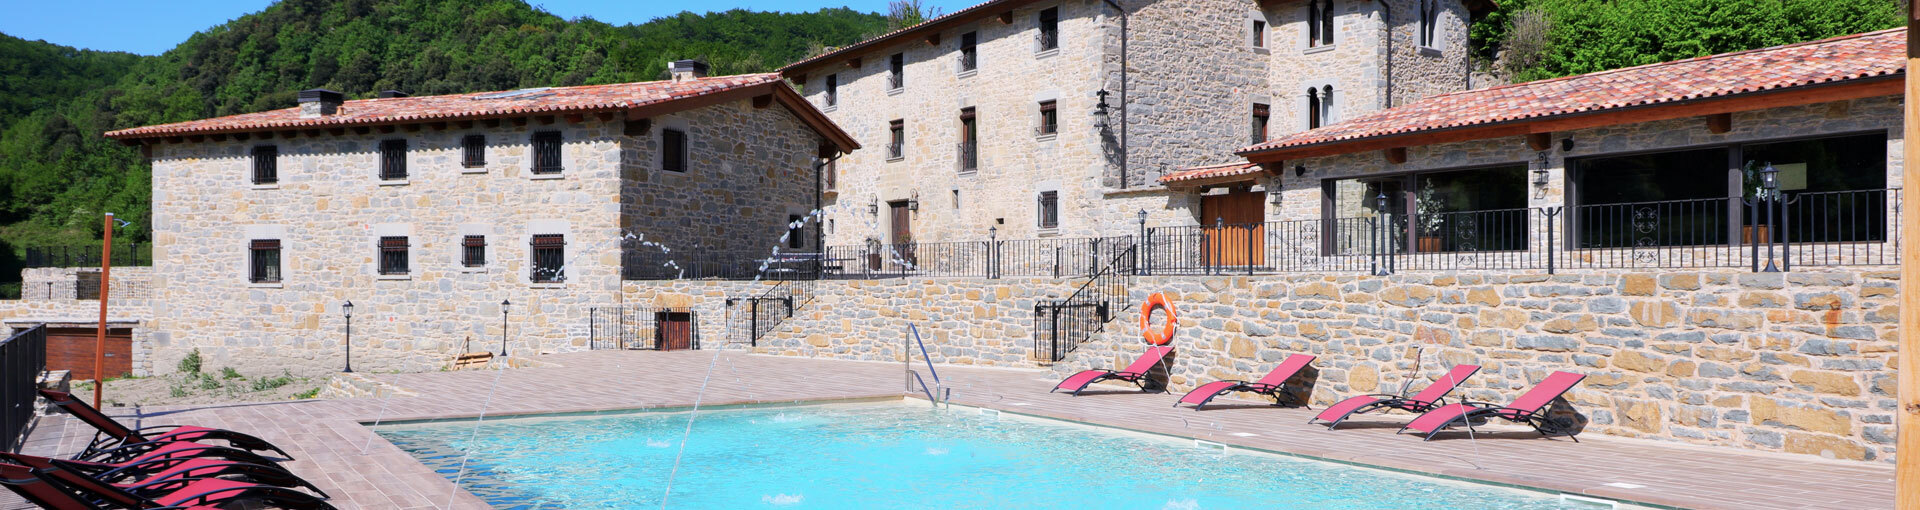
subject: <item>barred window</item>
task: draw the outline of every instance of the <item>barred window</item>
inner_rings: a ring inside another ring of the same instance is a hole
[[[894,54],[890,57],[889,64],[889,78],[888,85],[889,90],[904,89],[904,54]]]
[[[379,255],[379,272],[383,275],[404,275],[409,273],[408,238],[404,236],[386,236],[380,238],[378,245]]]
[[[277,182],[277,147],[272,145],[255,146],[252,151],[253,163],[253,184],[272,184]]]
[[[485,148],[486,140],[485,135],[475,135],[465,136],[462,141],[463,155],[463,166],[467,168],[479,168],[485,166]]]
[[[249,247],[250,257],[250,268],[249,281],[253,283],[277,283],[281,281],[281,248],[279,240],[252,240]]]
[[[687,156],[688,152],[687,139],[685,132],[673,129],[662,129],[662,169],[667,171],[680,172],[686,172],[688,165]]]
[[[562,171],[561,145],[561,133],[557,131],[545,131],[534,133],[532,140],[535,161],[532,173],[539,174],[545,174],[558,173]]]
[[[968,32],[961,35],[960,43],[959,60],[960,70],[963,72],[976,70],[978,62],[977,36],[977,32]]]
[[[1058,191],[1044,191],[1039,194],[1038,201],[1038,227],[1044,229],[1058,228]]]
[[[897,119],[890,122],[889,127],[890,140],[888,146],[887,158],[891,160],[904,158],[904,145],[905,141],[904,120]]]
[[[380,145],[381,159],[380,178],[384,180],[399,180],[407,178],[407,141],[403,139],[383,140]]]
[[[462,264],[466,267],[483,267],[486,263],[486,246],[485,237],[481,235],[468,235],[464,237],[462,244]]]
[[[1038,13],[1038,51],[1045,51],[1057,49],[1059,44],[1058,8],[1047,8]]]
[[[534,235],[531,242],[532,256],[532,265],[531,282],[536,283],[557,283],[564,282],[564,248],[565,244],[563,235]]]

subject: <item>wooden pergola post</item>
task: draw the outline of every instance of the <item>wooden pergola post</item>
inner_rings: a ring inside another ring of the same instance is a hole
[[[1900,205],[1900,246],[1901,280],[1898,337],[1897,375],[1899,410],[1896,414],[1897,439],[1896,448],[1896,509],[1901,510],[1920,510],[1920,287],[1920,233],[1920,205],[1908,196]],[[1903,161],[1901,182],[1904,190],[1920,190],[1920,78],[1913,72],[1920,60],[1920,8],[1909,2],[1903,124]]]

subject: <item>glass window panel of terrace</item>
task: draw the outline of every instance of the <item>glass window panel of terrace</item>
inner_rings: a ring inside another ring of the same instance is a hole
[[[1579,248],[1599,248],[1710,245],[1726,243],[1732,219],[1729,207],[1729,148],[1704,149],[1585,159],[1575,162],[1573,208],[1570,218],[1574,238]]]
[[[1887,137],[1884,132],[1862,135],[1746,145],[1741,148],[1743,194],[1752,198],[1760,186],[1760,169],[1769,164],[1777,170],[1776,179],[1787,201],[1778,213],[1783,217],[1769,219],[1763,214],[1742,217],[1751,224],[1766,225],[1776,241],[1817,242],[1883,241],[1888,234],[1889,202],[1886,171]],[[1743,214],[1754,213],[1749,207]],[[1770,228],[1779,223],[1783,228]]]
[[[1404,229],[1402,223],[1394,218],[1404,218],[1406,213],[1405,176],[1375,178],[1347,179],[1332,181],[1324,191],[1329,195],[1332,209],[1323,213],[1329,223],[1326,230],[1332,233],[1327,242],[1328,252],[1340,254],[1371,254],[1376,243],[1382,243],[1386,246],[1403,246]],[[1378,221],[1387,221],[1384,231],[1376,230]],[[1379,199],[1383,194],[1387,197],[1383,211]]]
[[[1421,252],[1519,250],[1527,248],[1529,213],[1527,198],[1527,165],[1515,165],[1491,168],[1416,174],[1414,187],[1416,249]]]

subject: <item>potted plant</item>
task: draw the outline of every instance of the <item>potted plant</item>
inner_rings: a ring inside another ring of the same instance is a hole
[[[1442,215],[1445,213],[1443,200],[1436,195],[1436,191],[1431,181],[1427,181],[1416,195],[1417,247],[1417,252],[1438,252],[1443,250],[1443,239],[1440,234],[1445,221]]]
[[[1771,198],[1768,191],[1764,186],[1759,171],[1759,166],[1756,161],[1749,160],[1742,165],[1742,180],[1743,200],[1756,206],[1763,200]],[[1741,230],[1742,244],[1750,244],[1763,242],[1770,237],[1770,225],[1760,224],[1745,224],[1746,218],[1742,217],[1743,223]]]

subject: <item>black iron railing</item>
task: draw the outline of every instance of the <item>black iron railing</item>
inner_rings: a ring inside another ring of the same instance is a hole
[[[814,294],[815,280],[810,279],[780,280],[757,296],[728,297],[725,302],[727,309],[727,342],[757,346],[758,340],[772,332],[812,301]]]
[[[0,452],[14,452],[22,439],[35,408],[39,375],[45,369],[46,355],[46,329],[44,325],[39,325],[15,334],[0,343]]]
[[[100,266],[102,249],[96,244],[91,246],[31,247],[25,249],[24,268],[96,267]],[[116,242],[113,250],[112,263],[116,266],[152,266],[151,245],[134,242]]]
[[[1100,331],[1121,311],[1131,307],[1131,283],[1136,271],[1136,252],[1129,246],[1110,259],[1071,295],[1063,300],[1040,300],[1035,303],[1033,319],[1033,358],[1048,362],[1060,361],[1081,343]]]
[[[957,170],[963,173],[977,170],[977,161],[978,145],[974,142],[962,142],[957,145]]]
[[[635,306],[613,305],[590,307],[589,348],[595,350],[625,349],[656,350],[700,349],[698,312],[690,309],[669,309]]]

